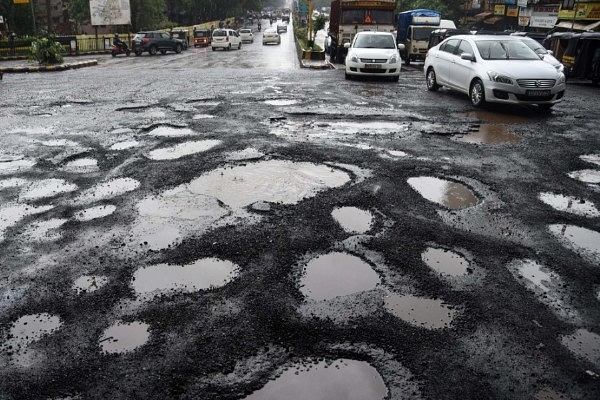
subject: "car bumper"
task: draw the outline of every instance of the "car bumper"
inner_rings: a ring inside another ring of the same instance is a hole
[[[360,62],[356,63],[346,59],[346,74],[351,75],[374,76],[399,76],[401,68],[401,63],[391,63],[367,64]]]
[[[278,38],[263,38],[262,41],[263,44],[267,44],[272,43],[278,44],[280,41],[280,39]]]
[[[562,101],[565,93],[566,84],[557,85],[547,90],[547,93],[542,93],[519,87],[502,85],[496,85],[489,81],[485,88],[485,97],[487,102],[514,104],[554,104]]]
[[[215,48],[227,48],[231,46],[232,44],[232,43],[228,41],[226,43],[225,41],[221,42],[216,41],[213,39],[212,43],[211,41],[211,46]]]

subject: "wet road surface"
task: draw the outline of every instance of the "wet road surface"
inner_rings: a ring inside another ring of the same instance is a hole
[[[229,52],[196,49],[154,57],[98,57],[99,66],[55,73],[4,75],[0,106],[0,399],[132,399],[598,399],[600,395],[600,147],[598,139],[597,87],[571,82],[564,102],[548,113],[534,107],[473,109],[465,96],[444,90],[430,94],[417,67],[402,72],[400,82],[344,81],[343,70],[300,70],[292,52],[291,31],[280,47],[253,43]]]

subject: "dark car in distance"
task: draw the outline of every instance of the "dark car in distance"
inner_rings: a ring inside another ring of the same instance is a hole
[[[151,55],[155,55],[160,51],[163,55],[168,51],[172,51],[176,53],[181,53],[185,46],[182,40],[173,37],[164,31],[144,31],[142,32],[138,32],[134,37],[132,41],[132,51],[138,56],[146,51]]]

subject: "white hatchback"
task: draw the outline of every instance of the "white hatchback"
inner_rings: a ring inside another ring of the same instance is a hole
[[[248,42],[253,43],[254,39],[252,29],[248,28],[242,28],[239,30],[239,34],[242,42]]]
[[[345,78],[350,79],[354,76],[368,76],[385,77],[398,82],[401,68],[401,58],[398,50],[404,49],[404,44],[396,44],[396,40],[393,34],[389,32],[385,32],[363,31],[356,34],[351,44],[347,42],[344,46],[349,50],[345,59]]]
[[[549,108],[563,99],[566,87],[565,75],[555,67],[541,60],[539,56],[517,37],[506,35],[456,35],[448,38],[429,50],[425,59],[424,70],[428,90],[435,91],[442,86],[467,94],[474,106],[479,107],[488,102],[515,104],[536,104],[542,108]]]
[[[225,50],[230,50],[233,48],[241,49],[242,41],[240,36],[237,31],[230,29],[215,29],[212,34],[211,45],[213,52],[218,48],[221,48]]]

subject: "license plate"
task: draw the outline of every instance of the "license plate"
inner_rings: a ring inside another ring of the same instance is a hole
[[[365,68],[368,69],[377,69],[381,68],[381,65],[377,64],[365,64]]]
[[[550,90],[528,90],[526,93],[527,96],[533,96],[531,97],[542,96],[547,96],[551,95]]]

